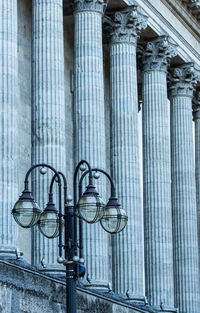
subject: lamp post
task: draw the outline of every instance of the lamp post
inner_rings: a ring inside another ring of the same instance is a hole
[[[61,172],[57,171],[50,165],[43,163],[34,165],[27,171],[24,184],[25,188],[18,200],[15,204],[12,213],[15,220],[22,228],[30,228],[37,225],[41,233],[46,237],[50,239],[59,236],[59,252],[58,263],[63,264],[66,268],[66,313],[76,313],[76,284],[78,277],[83,276],[85,272],[83,264],[84,262],[82,255],[82,220],[92,224],[100,221],[102,227],[109,233],[117,233],[124,229],[128,219],[124,210],[120,209],[120,206],[116,197],[115,186],[109,174],[98,168],[92,169],[88,161],[82,160],[77,166],[74,173],[73,184],[73,196],[74,194],[73,206],[71,200],[67,195],[67,181],[65,175]],[[51,181],[49,191],[49,199],[43,213],[35,201],[29,189],[29,177],[32,171],[40,167],[40,174],[46,174],[46,168],[51,170],[54,174]],[[93,171],[102,173],[107,176],[111,184],[111,196],[106,207],[93,184]],[[58,183],[58,211],[53,200],[53,190],[54,182]],[[84,177],[88,174],[89,178],[89,183],[86,188],[86,190],[82,195],[82,184]],[[77,183],[79,170],[84,172]],[[62,185],[64,193],[64,209],[62,203]],[[77,202],[77,185],[79,185],[79,198]],[[79,244],[77,238],[78,228],[79,227]],[[64,225],[64,244],[63,241],[63,223]],[[79,218],[79,225],[77,224],[77,218]],[[78,257],[78,247],[80,251]],[[65,252],[63,257],[63,248]],[[88,169],[86,172],[86,166]]]

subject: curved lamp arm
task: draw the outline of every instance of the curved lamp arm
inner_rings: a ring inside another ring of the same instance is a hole
[[[76,206],[77,202],[76,204],[77,200],[76,185],[78,172],[81,166],[81,165],[86,164],[88,168],[87,173],[89,173],[89,184],[91,185],[93,181],[92,170],[91,166],[90,165],[86,160],[81,160],[83,161],[80,161],[76,167],[74,174],[73,181],[73,192],[74,206]]]
[[[100,172],[104,174],[109,180],[111,185],[111,197],[116,197],[116,190],[114,182],[110,175],[105,171],[101,169],[97,168],[92,168],[91,171],[94,172]],[[89,172],[89,170],[87,170],[87,171],[83,173],[79,181],[79,197],[81,196],[80,193],[81,191],[82,193],[82,183],[84,178]]]
[[[77,218],[76,214],[77,206],[77,180],[78,172],[81,166],[81,165],[86,164],[88,168],[89,178],[89,185],[92,185],[93,179],[92,173],[92,169],[89,163],[85,160],[81,160],[76,167],[73,178],[73,192],[74,210],[74,232],[75,250],[75,256],[77,253]]]
[[[60,175],[62,175],[51,166],[45,163],[41,163],[33,166],[28,170],[26,174],[24,183],[25,185],[25,190],[28,190],[28,186],[29,182],[28,181],[30,173],[35,169],[39,167],[46,167],[50,169],[54,172],[54,176],[51,182],[50,190],[52,191],[53,184],[52,182],[57,176],[58,181],[59,193],[59,217],[60,215],[59,220],[59,254],[60,258],[62,255],[62,227],[61,216],[60,216],[62,212],[61,195],[61,180]]]
[[[58,171],[58,174],[62,177],[63,181],[64,195],[64,200],[66,204],[67,202],[67,180],[65,176],[62,172]],[[58,177],[56,176],[58,175],[54,174],[53,178],[52,178],[50,187],[49,192],[51,194],[52,194],[53,188],[54,183],[56,178]]]
[[[25,190],[29,189],[28,188],[28,179],[30,174],[35,168],[40,167],[46,167],[52,170],[55,174],[58,179],[58,183],[61,184],[61,180],[58,172],[51,166],[45,163],[39,163],[41,164],[37,164],[33,166],[28,170],[26,174],[24,183],[25,185]]]
[[[60,205],[59,207],[59,257],[62,257],[62,249],[63,245],[62,238],[62,211]],[[59,171],[58,174],[62,177],[63,181],[64,189],[64,203],[66,206],[67,202],[67,180],[65,176],[62,172]],[[53,178],[52,178],[50,186],[49,195],[53,196],[52,195],[53,187],[55,181],[58,175],[54,174]],[[66,227],[65,228],[66,230]]]

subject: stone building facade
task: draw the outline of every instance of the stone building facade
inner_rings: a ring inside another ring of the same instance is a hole
[[[0,259],[11,259],[22,250],[24,259],[44,274],[62,275],[64,268],[57,263],[58,241],[45,239],[35,226],[33,231],[19,229],[11,215],[11,210],[23,187],[24,176],[31,164],[46,162],[66,174],[69,185],[69,191],[72,195],[73,170],[80,159],[87,159],[93,167],[97,166],[110,172],[115,181],[120,201],[129,218],[127,226],[121,233],[111,237],[98,225],[83,225],[84,249],[88,278],[81,283],[87,289],[111,290],[127,303],[142,302],[144,312],[163,312],[200,313],[200,169],[199,143],[200,97],[200,50],[199,37],[200,2],[196,0],[57,0],[0,0],[0,127],[1,131],[0,186]],[[32,179],[32,191],[41,208],[46,206],[49,174],[42,178],[36,171]],[[109,195],[107,183],[101,176],[97,183],[99,192],[106,199]],[[0,283],[2,295],[9,293],[9,284],[3,280],[3,268]],[[123,306],[112,312],[138,312]],[[6,310],[0,299],[2,312],[12,312],[12,305]],[[13,269],[9,273],[12,281]],[[13,284],[14,291],[20,289]],[[25,312],[19,307],[18,312]]]

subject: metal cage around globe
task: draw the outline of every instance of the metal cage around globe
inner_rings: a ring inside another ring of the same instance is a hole
[[[59,234],[59,219],[58,212],[54,204],[55,203],[49,202],[43,213],[42,213],[38,222],[38,227],[41,233],[46,237],[50,239],[56,238]]]
[[[14,218],[18,225],[24,228],[29,228],[37,224],[38,221],[42,212],[38,205],[34,200],[32,195],[30,191],[26,190],[25,189],[19,199],[15,204],[12,210],[12,214]]]
[[[112,234],[118,233],[122,231],[125,227],[127,223],[128,219],[128,218],[125,211],[122,209],[121,209],[116,197],[112,199],[110,199],[104,211],[104,214],[101,220],[100,221],[101,225],[105,231],[106,231]]]
[[[86,190],[82,197],[80,199],[78,203],[79,216],[88,223],[95,223],[99,221],[102,217],[104,213],[105,204],[93,185],[88,185]]]

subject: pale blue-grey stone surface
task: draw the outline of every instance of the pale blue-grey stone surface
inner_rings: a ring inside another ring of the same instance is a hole
[[[175,288],[175,303],[180,309],[180,313],[198,313],[200,306],[199,273],[198,264],[198,248],[197,225],[196,194],[195,177],[194,148],[192,118],[192,103],[193,91],[196,85],[196,77],[194,71],[193,65],[189,64],[178,68],[173,69],[170,76],[171,127],[171,153],[172,175],[172,199],[173,221],[174,274]]]
[[[0,151],[1,166],[0,167],[0,254],[6,256],[11,255],[15,252],[17,241],[17,226],[11,214],[12,208],[18,196],[18,170],[17,166],[18,160],[18,118],[17,114],[18,100],[17,96],[18,70],[17,47],[17,0],[9,0],[7,1],[0,1],[0,72],[1,76],[0,81],[0,134],[1,138]]]
[[[28,269],[0,260],[0,313],[66,313],[66,297],[65,280],[57,280],[49,276],[41,275],[41,273]],[[105,294],[94,291],[95,292],[90,292],[89,290],[79,287],[77,293],[77,313],[140,313],[146,313],[150,312],[153,313],[160,312],[147,305],[141,305],[138,303],[127,304],[121,299],[115,299],[114,295],[110,295],[106,292]]]
[[[65,133],[65,108],[64,85],[64,62],[63,21],[62,0],[48,1],[33,0],[33,5],[33,91],[33,117],[32,156],[32,164],[44,162],[55,167],[58,170],[66,172],[66,156]],[[35,226],[33,233],[33,263],[42,269],[41,262],[46,266],[45,270],[49,271],[53,270],[55,272],[60,269],[57,263],[58,249],[58,239],[46,239]],[[49,200],[47,198],[50,179],[53,175],[52,172],[41,178],[38,169],[33,176],[33,189],[35,198],[43,210]],[[57,190],[55,185],[54,192]],[[56,195],[53,200],[56,201]]]
[[[32,58],[31,47],[31,33],[32,29],[31,25],[32,19],[32,3],[22,0],[17,0],[18,24],[18,95],[19,93],[18,100],[17,110],[18,114],[18,154],[20,157],[18,161],[18,182],[19,180],[18,189],[18,195],[21,193],[24,187],[24,176],[31,164],[31,108],[31,93],[32,75],[31,62]],[[18,246],[24,254],[24,258],[30,262],[31,262],[31,229],[26,229],[18,226]],[[15,202],[18,199],[14,199]]]
[[[127,10],[127,12],[119,12],[115,13],[111,23],[110,67],[111,71],[110,83],[111,95],[110,99],[111,103],[112,118],[111,123],[111,134],[112,138],[111,153],[112,175],[116,183],[117,194],[121,205],[128,215],[128,222],[126,228],[120,233],[113,236],[113,287],[115,292],[125,296],[127,291],[131,297],[137,296],[144,297],[144,253],[143,248],[144,244],[143,239],[143,216],[141,198],[140,170],[139,149],[138,120],[137,72],[136,59],[136,52],[137,36],[139,36],[140,30],[145,27],[140,20],[136,6],[135,10]],[[134,22],[131,23],[133,15],[135,17]],[[128,28],[127,23],[130,23]]]
[[[31,163],[31,108],[31,46],[31,1],[23,0],[17,0],[18,11],[11,23],[17,27],[15,18],[18,14],[18,57],[19,73],[18,81],[19,89],[14,93],[15,97],[14,104],[18,112],[18,116],[15,120],[18,127],[19,135],[15,132],[14,144],[19,143],[19,147],[15,157],[20,153],[20,161],[15,159],[16,169],[19,173],[14,177],[10,175],[9,180],[19,178],[20,187],[16,188],[17,192],[12,198],[12,202],[9,206],[8,212],[18,197],[18,193],[22,191],[23,185],[24,175]],[[171,18],[168,9],[163,10],[165,16],[161,17],[162,9],[165,5],[159,1],[158,7],[155,0],[148,1],[152,11],[145,7],[147,2],[141,1],[141,4],[150,15],[149,29],[142,34],[142,40],[146,41],[146,35],[152,35],[152,29],[158,33],[163,32],[163,28],[167,32],[173,33],[173,39],[180,44],[179,49],[179,56],[185,60],[190,57],[194,60],[198,61],[197,39],[189,35],[189,31],[184,33],[185,27],[174,15],[174,19]],[[67,159],[67,174],[69,174],[69,189],[71,189],[72,175],[75,162],[73,159],[73,129],[72,106],[72,98],[73,84],[69,84],[72,79],[70,72],[73,67],[73,59],[72,55],[74,47],[73,42],[73,23],[71,17],[65,17],[65,84],[64,88],[66,97],[65,102],[67,112],[64,116],[66,122],[65,143]],[[0,298],[4,306],[2,305],[4,311],[11,310],[10,312],[19,310],[20,305],[19,300],[19,292],[15,290],[12,295],[1,286],[0,290],[2,296]],[[24,305],[23,310],[30,310],[30,305],[32,305],[32,310],[38,310],[39,305],[43,313],[50,310],[55,311],[60,309],[60,303],[49,309],[49,299],[39,302],[37,309],[35,308],[36,296],[28,302],[31,297],[31,292],[23,302]],[[10,87],[11,75],[7,75],[8,79],[5,78],[4,74],[7,70],[7,63],[12,60],[17,46],[15,42],[11,42],[14,49],[9,50],[9,61],[6,53],[1,54],[0,66],[3,79],[0,84],[5,81]],[[31,246],[30,241],[30,235],[28,230],[22,231],[20,228],[20,241],[18,241],[18,245],[25,250],[25,258],[30,255]],[[14,11],[6,10],[5,18],[3,23],[9,26],[0,28],[0,34],[4,36],[0,38],[0,48],[3,41],[5,43],[7,38],[10,44],[8,32],[11,28],[7,17],[13,15]],[[109,139],[110,116],[109,105],[106,110],[106,115],[104,120],[107,136],[106,167],[108,170],[110,162]],[[102,308],[105,310],[109,307],[99,305],[98,301],[91,301],[89,306],[85,305],[85,309],[96,310]],[[108,62],[104,64],[106,85],[104,90],[108,99],[109,89],[108,74],[109,70]],[[5,185],[2,185],[4,189],[1,195],[1,199],[5,199],[5,206],[2,206],[4,211],[0,211],[5,213],[7,204],[6,192],[8,191],[8,196],[10,191],[7,187],[7,181],[4,180]],[[7,220],[4,219],[2,225],[0,225],[0,231],[3,227],[3,241],[7,240],[7,233],[6,223],[10,224],[9,216],[6,215]],[[196,154],[198,149],[199,121],[196,119]],[[7,121],[7,118],[11,117],[10,112],[5,110],[1,115],[3,123]],[[13,62],[13,68],[9,66],[9,73],[13,73],[17,78],[16,62]],[[3,12],[1,7],[7,7],[15,1],[2,1],[0,8],[0,12]],[[13,155],[12,160],[8,158],[3,165],[3,169],[1,173],[5,172],[7,165],[12,163]],[[10,97],[13,92],[10,92],[12,88],[9,91],[1,88],[1,96],[6,94]],[[184,13],[187,17],[187,21],[191,18],[191,25],[194,24],[194,18],[184,10]],[[10,147],[11,139],[2,143],[2,147]],[[196,176],[198,180],[198,161],[196,161]],[[10,102],[3,101],[3,108],[7,107]],[[41,0],[40,3],[52,3],[55,1],[49,1]],[[109,271],[103,276],[111,276],[111,266]],[[46,263],[51,262],[51,257],[46,257]],[[3,126],[6,124],[1,124],[1,131],[5,134]],[[107,255],[110,255],[110,264],[111,262],[111,247]],[[11,222],[13,231],[16,226],[16,224]],[[42,209],[48,200],[44,199]],[[15,239],[11,237],[12,245],[14,245]],[[118,307],[116,311],[121,313],[122,309]],[[44,61],[43,65],[48,69],[48,65]],[[101,5],[95,8],[99,13],[99,7],[102,8]],[[49,241],[50,249],[52,249],[52,243]],[[45,50],[42,50],[45,59]],[[3,67],[2,60],[6,66]],[[95,164],[93,165],[98,165],[94,158]],[[56,260],[54,264],[57,269]],[[24,281],[26,281],[26,277],[24,274]],[[3,52],[8,51],[7,47]],[[45,96],[42,93],[42,96],[45,100]],[[91,245],[88,240],[88,247]],[[114,4],[119,2],[114,0]],[[168,24],[171,23],[170,30]],[[197,202],[198,200],[198,191],[197,193]],[[161,13],[155,14],[156,11]],[[44,189],[45,195],[47,190]],[[197,210],[200,209],[198,204]],[[181,38],[184,34],[185,38]],[[192,45],[193,49],[189,49]],[[15,125],[15,130],[18,128]],[[1,152],[1,157],[4,155]],[[173,4],[177,7],[179,5]],[[98,240],[96,244],[98,247]],[[57,257],[57,250],[55,256]],[[88,258],[90,258],[89,251]],[[57,245],[55,245],[56,251]],[[2,277],[2,271],[0,276]],[[171,0],[170,3],[174,2]],[[96,229],[96,224],[94,230]]]
[[[104,91],[102,36],[102,17],[104,1],[97,1],[95,0],[88,2],[84,0],[76,2],[79,4],[75,7],[74,17],[75,21],[75,42],[74,51],[75,55],[74,62],[74,99],[75,145],[75,157],[76,163],[82,159],[89,161],[92,167],[97,167],[105,169],[106,165],[105,136]],[[83,234],[84,256],[86,260],[87,273],[92,281],[92,283],[107,284],[109,268],[108,267],[108,235],[101,227],[99,223],[90,225],[83,222]],[[105,182],[101,176],[98,186],[98,191],[103,198],[106,193],[106,186]]]
[[[142,110],[143,128],[143,182],[144,204],[144,232],[146,283],[146,294],[151,304],[158,305],[164,304],[173,308],[174,304],[173,265],[172,232],[171,193],[170,149],[169,126],[169,114],[167,96],[167,79],[166,75],[167,65],[170,58],[175,55],[174,47],[169,42],[168,38],[161,37],[156,40],[147,43],[143,52],[143,90],[142,94],[143,100]]]
[[[199,268],[200,266],[200,91],[197,91],[194,98],[193,99],[193,117],[195,124],[195,169],[196,183],[196,187],[197,213],[198,233],[198,238],[199,258]]]

